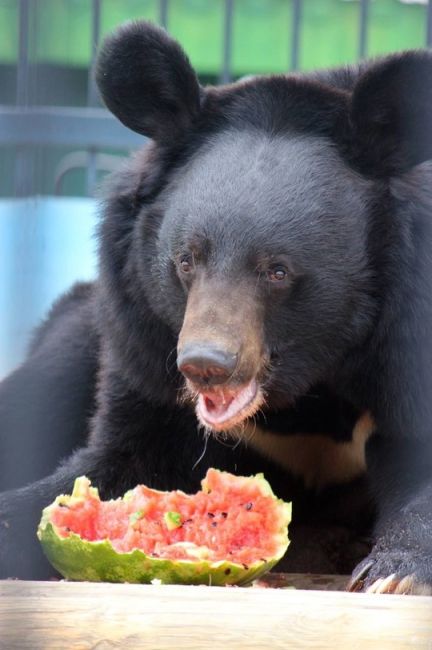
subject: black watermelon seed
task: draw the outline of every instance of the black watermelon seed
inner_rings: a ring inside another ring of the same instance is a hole
[[[247,564],[243,563],[242,564],[245,570],[248,570],[249,568]]]
[[[250,510],[251,510],[253,506],[252,502],[248,502],[245,506],[245,509],[249,511]]]
[[[214,527],[218,526],[217,525],[217,523],[218,522],[215,521],[211,522],[211,526]]]
[[[209,518],[213,518],[215,517],[214,513],[210,512],[208,512],[207,515]]]
[[[227,512],[221,512],[221,516],[224,518],[227,518],[228,514]]]

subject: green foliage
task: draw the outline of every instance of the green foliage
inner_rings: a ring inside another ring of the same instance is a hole
[[[234,0],[232,55],[232,69],[235,76],[254,73],[283,72],[290,69],[291,61],[293,4],[291,0]],[[306,69],[356,61],[358,54],[360,2],[356,0],[303,0],[302,9],[299,58],[300,68]],[[91,54],[91,2],[87,0],[45,0],[34,4],[34,13],[30,18],[32,41],[29,52],[34,61],[56,63],[61,65],[87,67]],[[218,77],[223,57],[223,32],[225,3],[221,0],[169,0],[168,29],[182,44],[201,75]],[[368,54],[375,54],[424,45],[426,25],[426,6],[419,3],[408,4],[395,0],[376,0],[369,5]],[[102,36],[127,19],[144,18],[159,22],[159,0],[102,0],[101,29]],[[0,62],[9,63],[16,60],[18,45],[18,2],[14,0],[0,0]]]

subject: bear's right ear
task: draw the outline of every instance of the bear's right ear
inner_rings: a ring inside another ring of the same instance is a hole
[[[188,128],[200,109],[200,87],[195,73],[187,57],[177,42],[172,39],[164,30],[148,22],[138,21],[126,23],[105,39],[98,56],[96,67],[96,79],[103,99],[107,107],[121,122],[134,131],[159,141],[172,140]]]
[[[371,64],[360,77],[353,92],[350,118],[357,151],[357,161],[364,172],[373,176],[387,176],[403,173],[419,163],[432,158],[432,52],[419,50],[390,55],[383,59]]]

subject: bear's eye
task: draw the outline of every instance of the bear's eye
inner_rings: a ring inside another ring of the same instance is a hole
[[[272,282],[281,282],[287,279],[289,274],[288,273],[288,269],[284,266],[280,264],[276,264],[271,266],[267,270],[267,278]]]
[[[182,255],[179,261],[179,267],[182,273],[189,273],[193,270],[194,266],[193,259],[191,255]]]

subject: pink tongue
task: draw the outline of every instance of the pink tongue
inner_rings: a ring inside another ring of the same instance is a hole
[[[221,392],[219,393],[212,393],[211,396],[204,394],[203,395],[204,406],[207,412],[214,417],[222,416],[227,411],[235,396],[235,394],[228,394]]]
[[[244,409],[255,397],[257,390],[257,383],[253,380],[247,385],[237,389],[228,389],[205,393],[201,393],[198,398],[198,409],[202,418],[210,423],[219,424],[234,417]]]

